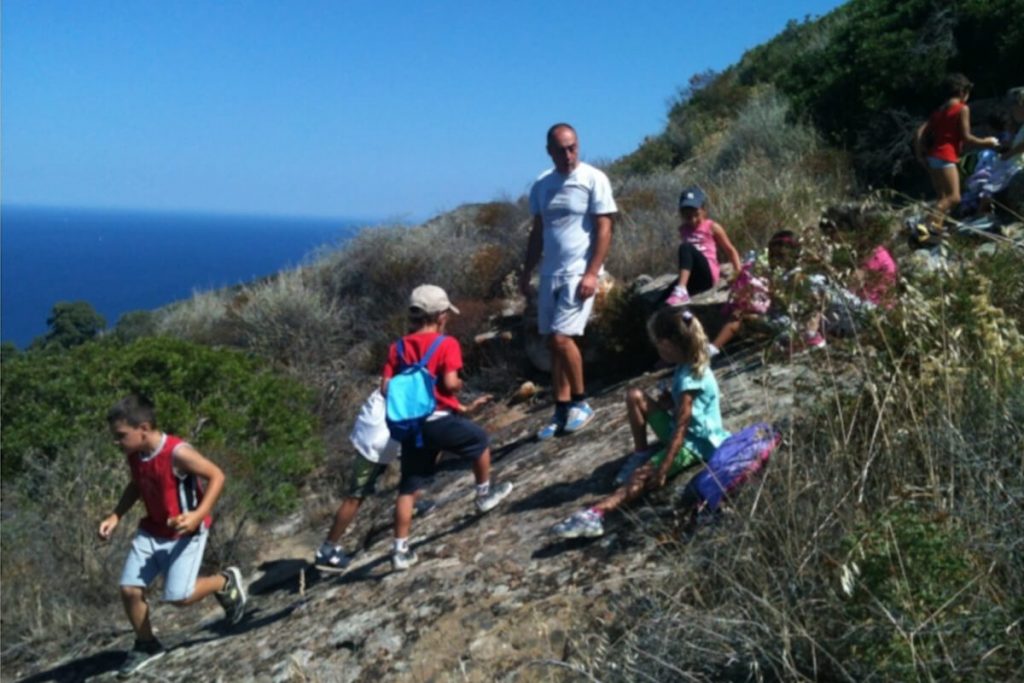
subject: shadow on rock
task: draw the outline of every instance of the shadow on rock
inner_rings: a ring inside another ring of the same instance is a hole
[[[508,508],[510,512],[520,512],[558,507],[564,504],[578,499],[589,494],[607,494],[614,490],[612,480],[627,459],[629,454],[621,458],[603,463],[593,471],[589,477],[572,482],[556,482],[549,485],[516,502]]]
[[[20,683],[42,683],[46,682],[65,683],[81,683],[89,679],[118,669],[124,660],[126,653],[122,650],[107,650],[79,659],[72,660],[58,667],[35,674],[27,678],[20,679]]]

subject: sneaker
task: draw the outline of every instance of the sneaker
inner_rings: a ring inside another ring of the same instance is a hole
[[[571,405],[569,412],[564,428],[564,433],[574,433],[579,431],[589,424],[594,416],[594,410],[585,402]]]
[[[552,438],[562,433],[564,429],[564,423],[560,421],[556,418],[552,418],[550,422],[540,429],[536,434],[536,438],[540,441],[544,441]]]
[[[314,564],[318,570],[331,573],[338,573],[343,572],[351,561],[351,557],[341,549],[328,542],[324,542],[317,551]]]
[[[570,539],[580,537],[598,537],[604,534],[602,517],[592,510],[588,509],[576,513],[567,519],[553,526],[552,533],[563,538]]]
[[[127,652],[124,661],[118,671],[118,676],[126,679],[162,656],[167,652],[156,638],[149,640],[136,640],[133,648]]]
[[[214,594],[218,602],[225,611],[225,618],[229,624],[234,625],[240,622],[244,616],[247,599],[240,570],[236,567],[229,567],[222,573],[227,580],[225,588]]]
[[[635,471],[649,460],[657,450],[653,448],[649,448],[644,450],[634,452],[628,456],[619,471],[614,478],[613,482],[616,487],[621,486],[628,482]]]
[[[666,304],[671,307],[676,307],[685,305],[690,302],[690,297],[687,290],[684,288],[678,286],[673,288],[673,291],[666,301]]]
[[[821,349],[827,346],[826,338],[819,332],[813,333],[813,335],[805,337],[805,343],[808,349]]]
[[[501,500],[508,496],[511,492],[513,488],[513,484],[509,482],[505,482],[495,487],[492,487],[489,493],[484,496],[478,496],[475,501],[477,510],[481,513],[485,513],[491,510],[499,504]]]
[[[418,562],[418,557],[415,552],[411,548],[403,552],[393,551],[391,558],[392,567],[394,571],[405,571]]]

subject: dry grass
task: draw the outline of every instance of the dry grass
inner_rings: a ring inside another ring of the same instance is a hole
[[[761,484],[689,545],[669,546],[663,559],[679,568],[669,578],[637,585],[613,607],[614,617],[592,623],[579,636],[570,664],[601,681],[784,680],[1016,680],[1024,671],[1024,554],[1021,547],[1024,529],[1019,513],[1024,491],[1024,345],[1019,331],[1023,321],[992,305],[985,283],[998,276],[1021,283],[1023,260],[1010,252],[1014,266],[999,258],[965,262],[954,280],[927,277],[916,281],[902,305],[858,338],[830,346],[826,363],[855,371],[856,382],[833,381],[802,397],[802,417],[793,425]]]

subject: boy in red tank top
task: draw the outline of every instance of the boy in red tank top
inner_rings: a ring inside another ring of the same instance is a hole
[[[113,512],[99,524],[98,533],[101,540],[109,540],[120,521],[137,500],[142,499],[146,510],[132,543],[120,580],[122,602],[136,637],[134,648],[129,651],[119,672],[121,676],[131,675],[164,654],[165,650],[153,634],[144,590],[161,574],[164,578],[163,600],[179,607],[195,604],[212,593],[224,609],[228,621],[234,625],[244,616],[246,597],[240,571],[234,566],[214,576],[198,576],[209,527],[212,522],[211,511],[224,486],[225,477],[221,469],[179,438],[157,430],[154,405],[145,398],[131,395],[118,402],[108,413],[108,423],[115,442],[125,455],[131,478]],[[200,479],[207,482],[205,491]]]

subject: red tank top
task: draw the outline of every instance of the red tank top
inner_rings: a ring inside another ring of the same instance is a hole
[[[173,470],[173,451],[183,440],[166,433],[157,453],[146,456],[136,453],[128,456],[128,462],[133,480],[145,505],[147,513],[140,521],[139,527],[151,535],[162,538],[173,539],[182,536],[167,526],[167,519],[197,509],[203,499],[203,489],[198,477],[192,474],[178,476]],[[208,528],[212,522],[212,516],[206,515],[202,526]]]
[[[960,114],[965,105],[962,101],[951,106],[939,109],[932,113],[929,119],[928,129],[931,137],[931,145],[926,155],[952,163],[958,163],[963,142],[962,127],[960,120]]]

